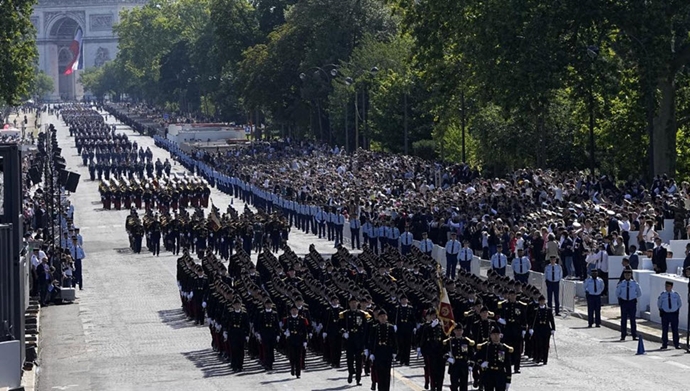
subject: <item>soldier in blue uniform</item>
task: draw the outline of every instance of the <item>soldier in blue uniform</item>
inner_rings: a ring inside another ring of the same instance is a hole
[[[657,304],[662,320],[662,344],[661,349],[667,349],[668,343],[668,330],[670,325],[672,332],[673,344],[676,349],[680,349],[679,334],[678,328],[679,320],[679,312],[682,305],[682,301],[680,296],[677,292],[673,290],[673,281],[666,281],[665,286],[665,291],[661,293],[657,300]]]

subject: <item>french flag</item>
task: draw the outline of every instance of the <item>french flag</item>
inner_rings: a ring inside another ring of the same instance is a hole
[[[64,72],[64,75],[70,75],[75,71],[79,69],[83,69],[83,62],[81,57],[82,47],[82,43],[83,33],[81,28],[79,28],[76,33],[75,37],[69,48],[73,56],[72,62],[67,66]]]

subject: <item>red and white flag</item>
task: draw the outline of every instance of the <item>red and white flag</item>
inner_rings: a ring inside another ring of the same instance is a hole
[[[79,69],[83,69],[83,63],[81,58],[83,33],[81,28],[78,28],[73,41],[71,44],[69,49],[72,54],[72,60],[70,64],[66,68],[63,75],[70,75],[75,71]]]
[[[445,287],[441,287],[440,294],[441,295],[439,303],[438,313],[438,317],[442,322],[444,331],[447,337],[450,334],[455,325],[453,310],[451,305],[447,291]]]

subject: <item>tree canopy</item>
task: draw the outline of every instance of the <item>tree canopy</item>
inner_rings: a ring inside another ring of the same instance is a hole
[[[2,22],[0,30],[0,103],[6,103],[12,105],[20,103],[21,98],[28,95],[31,83],[35,75],[34,64],[37,54],[35,39],[35,30],[30,18],[35,0],[0,1],[0,18]]]
[[[410,153],[456,161],[464,159],[496,175],[520,167],[530,166],[587,170],[593,162],[597,170],[624,177],[666,173],[687,177],[690,173],[689,143],[690,103],[688,65],[690,54],[690,2],[682,1],[650,2],[567,0],[546,3],[536,0],[271,0],[172,0],[155,2],[122,14],[117,29],[121,48],[111,67],[98,71],[90,83],[104,91],[116,91],[183,113],[194,113],[226,120],[265,124],[271,135],[309,138],[341,146],[350,151],[359,147]],[[105,78],[114,80],[102,87]]]

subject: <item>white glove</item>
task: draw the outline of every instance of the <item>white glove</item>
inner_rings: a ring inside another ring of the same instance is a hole
[[[194,297],[193,296],[194,292],[193,291],[189,293],[189,297],[190,299]]]
[[[255,336],[260,343],[261,341],[261,337],[259,333],[255,333]]]
[[[325,331],[322,335],[323,339],[326,339],[327,338],[327,334]]]
[[[276,342],[279,342],[280,338],[280,337],[278,334],[276,337]]]
[[[505,387],[505,391],[509,391],[510,387],[510,383],[506,383]]]
[[[348,332],[344,332],[342,336],[343,336],[344,339],[348,339],[349,338],[349,334]]]
[[[482,361],[481,368],[485,369],[488,368],[489,364],[487,361],[484,361],[483,363]]]
[[[228,333],[227,332],[223,332],[223,335],[224,341],[227,341],[228,337]]]
[[[369,357],[369,353],[368,349],[365,349],[364,352],[365,359]]]
[[[202,302],[202,308],[206,308],[207,307],[207,303],[205,302],[206,301]]]
[[[375,360],[375,357],[372,353],[369,357],[370,361],[374,362],[373,361]]]
[[[505,319],[501,318],[499,318],[498,320],[498,324],[499,323],[503,325],[506,325],[507,323]]]
[[[308,339],[311,339],[313,335],[312,333],[309,333],[307,336]]]
[[[286,330],[284,333],[285,336],[288,337],[289,337],[290,333],[289,330]]]
[[[394,331],[397,332],[397,325],[394,325]]]
[[[555,335],[555,330],[552,330],[551,333],[552,336]]]
[[[396,360],[397,354],[393,353],[395,354],[392,354],[392,360],[395,361]]]
[[[417,348],[416,350],[417,354],[417,358],[421,357],[422,356],[421,349],[422,348]]]
[[[279,327],[282,328],[283,328],[283,324],[284,325],[282,321],[279,321]]]
[[[534,330],[532,329],[530,329],[529,332],[530,336],[534,334]]]
[[[524,329],[522,332],[522,337],[524,338],[526,334],[526,332]]]
[[[303,345],[304,348],[308,347],[307,346],[307,342],[304,342]]]
[[[245,339],[248,344],[249,340],[249,336],[245,337]]]
[[[413,334],[416,334],[417,330],[417,328],[414,328],[413,330]]]

